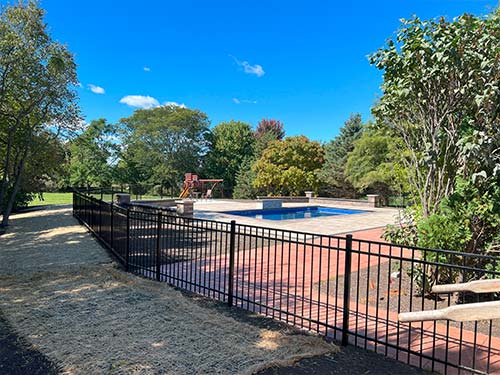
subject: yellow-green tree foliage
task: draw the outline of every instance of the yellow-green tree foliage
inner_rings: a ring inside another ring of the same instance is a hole
[[[293,137],[288,137],[283,141],[275,141],[271,142],[260,158],[253,166],[256,176],[254,183],[254,187],[263,189],[269,195],[298,195],[307,190],[317,190],[319,182],[317,176],[324,160],[324,152],[322,147],[318,142],[310,141],[306,136],[295,136]]]

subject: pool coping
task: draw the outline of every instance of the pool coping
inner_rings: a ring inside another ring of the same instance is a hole
[[[329,217],[345,215],[356,215],[370,213],[374,210],[368,210],[348,208],[335,207],[331,207],[319,205],[310,205],[308,206],[284,207],[277,209],[278,208],[268,209],[248,209],[232,210],[228,211],[224,210],[212,211],[224,215],[229,215],[246,218],[258,220],[262,220],[274,222],[278,221],[301,220],[308,220]],[[326,215],[314,217],[295,218],[283,219],[277,219],[259,218],[252,216],[242,215],[237,213],[273,213],[279,214],[286,210],[291,212],[302,209],[307,209],[309,208],[321,208],[329,210],[354,211],[355,212],[351,212],[333,213],[330,215]]]

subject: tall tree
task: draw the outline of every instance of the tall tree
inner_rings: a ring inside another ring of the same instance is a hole
[[[66,47],[52,40],[43,21],[44,11],[38,7],[36,2],[30,0],[27,4],[20,2],[12,6],[3,6],[0,10],[0,141],[5,149],[1,160],[0,209],[3,215],[1,227],[6,226],[24,175],[27,162],[32,155],[45,147],[44,143],[37,142],[37,137],[44,132],[54,138],[68,134],[79,126],[79,112],[76,103],[76,93],[75,88],[77,83],[76,68],[73,57]]]
[[[256,161],[253,156],[243,160],[240,166],[236,175],[235,181],[235,185],[233,193],[233,197],[237,199],[255,199],[259,195],[260,189],[258,189],[254,186],[254,182],[256,178],[256,173],[253,167]]]
[[[374,110],[374,115],[390,127],[391,131],[404,142],[403,159],[407,167],[410,187],[420,203],[423,217],[427,217],[437,212],[441,201],[454,192],[458,174],[471,179],[475,176],[490,177],[500,174],[500,120],[500,91],[497,86],[500,79],[500,16],[498,10],[484,18],[465,14],[452,21],[444,19],[423,21],[416,17],[410,20],[403,20],[395,40],[391,39],[371,57],[371,63],[384,72],[383,94]]]
[[[272,133],[276,139],[281,140],[283,139],[285,135],[284,126],[282,122],[278,120],[272,119],[262,119],[258,124],[255,133],[257,139],[261,138],[268,133]]]
[[[119,125],[121,132],[121,142],[123,149],[121,153],[119,167],[123,171],[122,176],[133,178],[135,181],[120,181],[130,183],[142,183],[172,185],[181,182],[185,172],[198,172],[201,167],[201,160],[206,151],[206,135],[209,130],[209,120],[204,112],[172,105],[168,105],[149,109],[136,110],[132,116],[120,120]]]
[[[117,146],[111,137],[114,132],[114,127],[107,123],[105,119],[99,119],[91,122],[83,133],[70,142],[70,149],[71,155],[69,168],[70,170],[70,182],[71,186],[80,186],[78,187],[93,186],[102,187],[111,185],[112,179],[112,172],[111,158],[116,154]]]
[[[404,188],[401,184],[405,177],[405,170],[399,164],[400,158],[394,137],[386,134],[381,130],[373,129],[368,129],[363,132],[361,137],[354,142],[354,149],[349,153],[345,167],[345,177],[358,191],[366,193],[375,193],[386,199],[394,192],[402,193]]]
[[[254,182],[255,187],[263,189],[269,195],[297,195],[301,194],[306,190],[315,190],[318,186],[318,180],[317,175],[323,163],[323,149],[319,143],[311,141],[306,136],[296,136],[294,137],[288,137],[284,140],[271,142],[269,146],[263,153],[261,158],[255,163],[254,168],[256,174],[256,178]]]
[[[213,178],[220,178],[224,179],[224,187],[226,195],[232,195],[236,180],[237,173],[244,160],[252,156],[254,141],[254,137],[250,125],[246,123],[237,121],[230,121],[221,123],[214,127],[208,137],[210,148],[205,161],[205,168],[207,176]]]
[[[350,114],[350,117],[344,124],[340,130],[340,134],[324,146],[325,152],[325,161],[319,175],[321,180],[323,192],[328,195],[351,198],[356,196],[357,190],[346,177],[344,172],[347,161],[348,155],[354,148],[354,143],[361,135],[364,127],[360,113]]]

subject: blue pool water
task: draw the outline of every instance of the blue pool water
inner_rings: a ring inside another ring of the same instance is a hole
[[[312,206],[308,207],[302,207],[288,208],[264,210],[255,210],[235,211],[223,212],[227,214],[269,220],[286,220],[310,218],[354,214],[363,213],[367,211],[359,210],[345,209],[321,207],[322,206]]]

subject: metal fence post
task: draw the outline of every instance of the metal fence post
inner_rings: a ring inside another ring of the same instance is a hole
[[[162,213],[160,210],[158,213],[157,220],[156,247],[156,279],[157,281],[161,281],[161,240],[162,218]]]
[[[115,250],[114,249],[114,210],[113,201],[111,201],[110,208],[110,243],[111,249]]]
[[[90,222],[89,220],[89,225],[93,233],[94,232],[95,234],[95,227],[94,229],[95,221],[95,204],[92,198],[93,197],[89,197],[89,208],[90,212],[89,216]]]
[[[103,202],[102,199],[98,202],[99,208],[99,228],[98,226],[99,233],[99,237],[103,238],[102,237],[102,206]]]
[[[235,247],[236,221],[232,220],[230,225],[230,236],[229,259],[229,267],[228,290],[228,306],[232,307],[233,303],[233,297],[234,275],[234,269]]]
[[[130,251],[130,210],[131,209],[127,208],[126,215],[126,245],[125,264],[126,270],[128,273],[130,269],[129,265]]]
[[[350,302],[351,276],[352,250],[352,235],[348,234],[346,237],[346,244],[344,278],[344,285],[343,308],[343,314],[342,337],[342,346],[348,346],[349,328]]]

